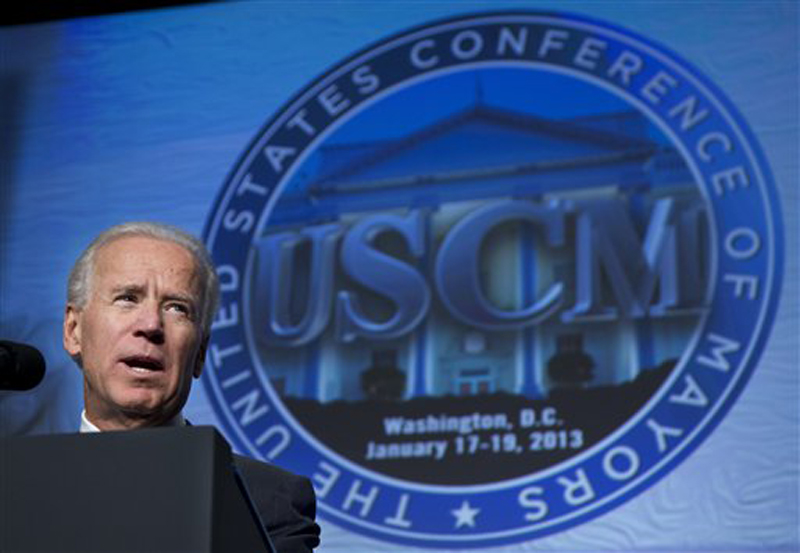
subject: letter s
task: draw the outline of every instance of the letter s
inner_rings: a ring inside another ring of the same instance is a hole
[[[388,231],[396,231],[404,238],[409,247],[412,256],[419,258],[425,251],[425,233],[421,212],[415,211],[405,217],[394,215],[378,215],[361,220],[353,226],[343,241],[341,254],[342,268],[353,280],[391,301],[397,309],[385,322],[372,321],[364,312],[355,293],[348,291],[339,291],[337,303],[337,334],[339,339],[345,342],[351,342],[359,336],[384,339],[395,338],[409,332],[422,320],[430,305],[430,291],[424,278],[411,266],[375,248],[374,241],[381,234]]]

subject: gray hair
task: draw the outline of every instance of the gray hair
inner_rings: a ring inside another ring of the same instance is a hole
[[[105,245],[120,238],[132,236],[148,237],[174,243],[186,249],[194,258],[201,279],[202,291],[202,307],[200,321],[204,334],[209,334],[212,319],[218,307],[219,297],[219,279],[208,251],[200,240],[178,228],[161,223],[145,222],[130,222],[114,226],[106,230],[96,237],[77,259],[68,277],[67,302],[78,308],[84,308],[89,298],[92,277],[94,273],[97,252]]]

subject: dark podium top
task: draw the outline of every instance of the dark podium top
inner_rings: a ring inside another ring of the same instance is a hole
[[[6,553],[39,552],[122,553],[165,552],[272,552],[268,537],[233,464],[230,447],[212,427],[183,427],[117,432],[39,436],[6,439],[0,442],[0,551]]]

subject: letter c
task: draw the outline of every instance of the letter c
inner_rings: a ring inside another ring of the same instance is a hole
[[[483,292],[480,280],[480,254],[481,244],[492,229],[501,224],[512,221],[525,221],[544,228],[549,245],[560,245],[564,243],[564,211],[559,205],[537,206],[527,201],[513,200],[485,205],[462,219],[453,227],[445,239],[437,256],[435,270],[436,285],[443,303],[453,316],[469,325],[488,330],[501,330],[516,329],[532,325],[547,318],[559,308],[563,294],[563,283],[555,283],[537,300],[517,310],[502,310],[491,304]]]
[[[412,46],[410,54],[411,61],[413,66],[419,69],[428,69],[433,67],[439,63],[439,57],[435,55],[435,54],[424,60],[421,54],[423,49],[435,49],[435,42],[429,38],[418,42]]]

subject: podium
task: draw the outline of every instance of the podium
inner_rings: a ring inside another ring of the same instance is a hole
[[[228,443],[211,426],[145,429],[133,431],[18,437],[0,441],[0,551],[7,553],[47,552],[106,553],[182,552],[201,553],[270,552],[274,550],[235,466]]]

